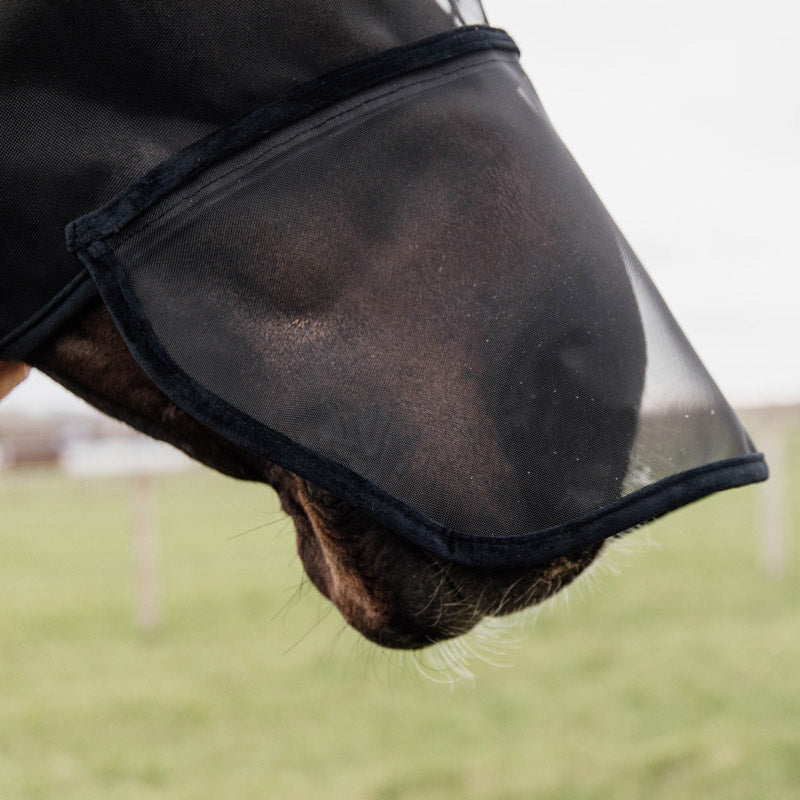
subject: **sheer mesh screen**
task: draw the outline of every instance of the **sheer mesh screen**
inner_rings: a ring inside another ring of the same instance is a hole
[[[62,292],[81,278],[82,266],[64,247],[63,230],[69,221],[111,199],[130,182],[186,146],[299,85],[358,60],[467,24],[486,22],[478,0],[194,0],[127,1],[123,0],[27,0],[0,3],[0,239],[3,243],[0,274],[0,354],[22,358],[31,347],[13,344]]]
[[[442,526],[472,536],[512,537],[579,519],[657,481],[703,465],[754,452],[747,436],[676,325],[642,268],[553,130],[514,55],[495,52],[470,55],[359,94],[263,139],[203,172],[108,239],[127,300],[182,372],[229,405],[228,415],[242,414],[351,472]]]

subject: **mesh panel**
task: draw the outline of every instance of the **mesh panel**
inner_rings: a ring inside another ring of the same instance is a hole
[[[82,265],[64,248],[63,231],[67,222],[109,200],[129,183],[182,148],[296,86],[355,61],[471,22],[485,22],[478,0],[441,3],[434,0],[226,0],[223,7],[217,0],[163,0],[141,3],[119,0],[27,0],[23,3],[0,3],[0,239],[4,243],[0,269],[0,356],[15,330],[30,321],[82,271]]]
[[[618,234],[620,252],[631,280],[644,325],[648,365],[640,410],[637,434],[624,487],[627,494],[687,469],[723,460],[734,455],[755,452],[755,448],[719,389],[707,375],[703,366],[669,311],[659,293],[624,239]]]
[[[535,93],[513,56],[497,52],[463,57],[357,95],[265,138],[170,194],[108,241],[128,300],[181,371],[231,406],[227,414],[243,414],[356,475],[446,528],[471,536],[512,537],[580,519],[653,482],[709,463],[752,453],[752,446],[603,207],[548,122]]]

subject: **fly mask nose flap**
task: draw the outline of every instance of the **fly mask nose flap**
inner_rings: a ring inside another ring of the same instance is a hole
[[[68,226],[68,244],[85,265],[135,357],[171,399],[217,433],[343,498],[440,557],[475,566],[534,566],[613,536],[708,493],[766,478],[766,467],[591,187],[553,130],[506,34],[481,25],[461,27],[357,62],[297,88],[191,145],[141,178],[113,200]],[[454,4],[465,14],[479,3]]]
[[[234,154],[215,154],[202,169],[143,203],[134,193],[73,226],[74,247],[87,264],[135,352],[165,390],[218,431],[352,501],[430,549],[465,563],[519,564],[543,559],[639,523],[674,503],[674,481],[688,499],[695,470],[725,482],[756,479],[762,466],[737,421],[683,338],[605,210],[554,132],[507,39],[495,31],[460,31],[416,49],[432,62],[328,100],[299,120],[271,122]],[[675,401],[685,420],[704,417],[726,432],[714,438],[713,459],[701,457],[693,443],[700,431],[675,413]],[[655,391],[663,371],[677,364],[685,390]]]

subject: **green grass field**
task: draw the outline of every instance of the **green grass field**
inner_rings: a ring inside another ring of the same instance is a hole
[[[123,479],[68,480],[55,473],[6,473],[0,482],[0,800],[94,800],[319,798],[548,800],[553,799],[800,798],[800,504],[794,491],[788,511],[795,539],[784,579],[768,580],[759,566],[755,511],[760,489],[752,487],[707,500],[628,537],[628,545],[610,555],[613,565],[528,622],[509,630],[495,655],[509,667],[471,663],[477,679],[449,687],[420,677],[411,658],[383,652],[360,641],[302,580],[290,526],[279,518],[271,491],[199,471],[157,480],[165,625],[155,636],[140,636],[133,623],[129,487]],[[800,437],[789,448],[791,486],[800,487]]]

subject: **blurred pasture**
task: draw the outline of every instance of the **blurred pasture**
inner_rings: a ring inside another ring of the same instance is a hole
[[[384,652],[361,641],[303,579],[290,528],[268,487],[238,483],[201,469],[153,478],[163,620],[159,631],[146,636],[135,626],[131,521],[143,496],[126,477],[68,477],[55,469],[17,469],[0,473],[0,799],[9,800],[258,798],[511,799],[800,797],[800,492],[800,427],[794,414],[781,427],[787,547],[778,574],[765,572],[759,533],[764,487],[751,487],[711,498],[632,534],[615,547],[594,574],[534,616],[529,614],[503,631],[467,640],[496,666],[472,658],[473,679],[447,683],[458,674],[442,668],[443,654],[406,655]],[[779,417],[769,412],[748,421],[757,433]]]

